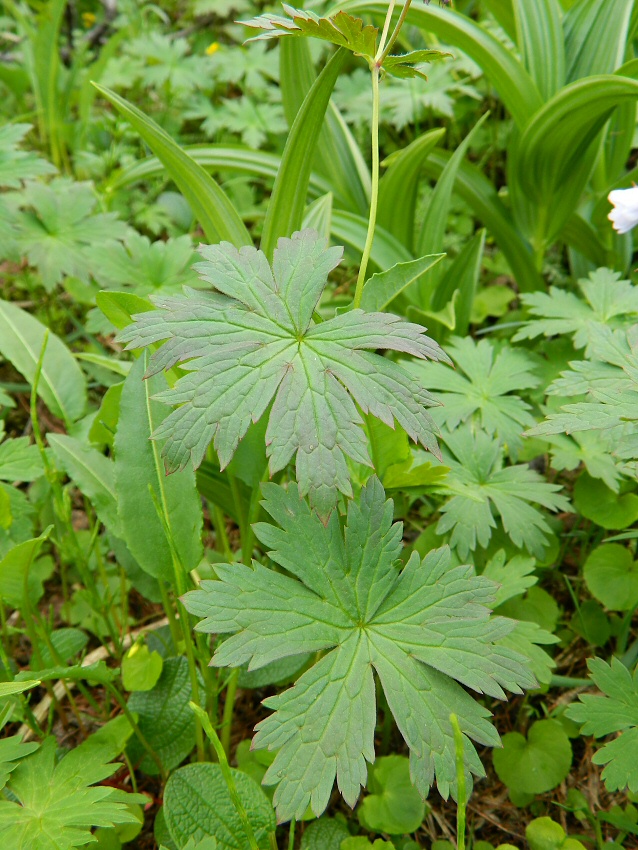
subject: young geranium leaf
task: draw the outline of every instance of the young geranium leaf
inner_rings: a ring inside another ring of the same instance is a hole
[[[393,506],[375,477],[361,491],[360,501],[349,503],[345,532],[335,511],[325,527],[300,496],[296,486],[264,485],[265,508],[280,526],[258,523],[254,530],[274,561],[287,571],[286,575],[254,562],[252,566],[216,564],[217,581],[203,581],[200,589],[186,595],[185,604],[192,613],[204,619],[197,627],[200,631],[233,635],[222,643],[213,657],[213,665],[260,667],[275,659],[304,652],[328,651],[290,689],[264,702],[276,711],[258,725],[253,747],[279,750],[263,781],[278,785],[274,798],[280,820],[302,817],[309,803],[317,816],[328,804],[335,778],[346,802],[353,807],[367,776],[366,762],[374,762],[375,698],[374,671],[378,676],[390,709],[409,748],[412,781],[424,797],[435,779],[444,797],[455,784],[455,747],[449,712],[456,713],[463,731],[467,772],[482,775],[483,769],[470,738],[493,747],[499,738],[487,719],[488,713],[460,685],[501,698],[505,687],[516,692],[535,684],[520,655],[496,643],[514,627],[513,621],[489,615],[497,586],[466,566],[452,567],[448,547],[430,552],[423,560],[415,553],[401,572],[397,566],[402,547],[402,525],[392,523]]]
[[[180,404],[155,431],[152,437],[166,440],[162,451],[168,472],[185,467],[191,458],[198,468],[212,439],[222,468],[227,466],[252,422],[258,421],[270,407],[266,441],[271,474],[283,468],[296,456],[296,471],[300,489],[325,519],[336,502],[338,490],[352,496],[347,458],[371,466],[359,408],[392,426],[396,420],[411,438],[438,455],[434,424],[426,409],[436,402],[423,386],[400,365],[373,352],[378,348],[408,353],[416,357],[448,360],[438,345],[424,334],[425,328],[390,315],[353,310],[318,324],[311,319],[331,270],[340,262],[342,248],[326,248],[326,241],[311,230],[278,240],[271,271],[264,253],[248,246],[238,250],[228,243],[200,248],[205,261],[196,268],[216,292],[203,292],[186,288],[184,296],[152,298],[158,310],[136,315],[135,322],[119,335],[129,349],[165,342],[151,357],[147,376],[180,363],[190,373],[155,398],[172,405]]]
[[[134,823],[137,819],[126,804],[135,802],[146,803],[148,798],[135,794],[128,794],[112,787],[94,784],[111,776],[120,766],[110,761],[116,754],[116,746],[91,744],[91,739],[74,749],[56,764],[56,738],[48,737],[38,751],[24,759],[12,773],[8,784],[14,799],[0,801],[0,830],[6,846],[16,850],[47,850],[82,846],[92,841],[91,829],[95,826],[111,827],[115,824]]]
[[[281,4],[288,17],[268,13],[247,21],[242,22],[245,26],[264,31],[250,40],[261,40],[287,36],[308,36],[321,39],[345,48],[372,61],[375,57],[378,28],[365,24],[361,19],[355,18],[342,11],[331,17],[320,17],[311,11],[299,10],[285,4]]]
[[[419,68],[414,66],[437,59],[449,54],[445,54],[437,50],[417,50],[401,55],[388,55],[383,62],[383,69],[392,76],[405,79],[406,78],[420,77],[424,80],[428,80],[426,74]]]
[[[612,657],[611,666],[600,658],[589,659],[588,664],[593,682],[602,692],[604,696],[580,695],[580,702],[570,705],[565,713],[571,719],[583,725],[580,733],[586,735],[592,734],[598,738],[618,732],[623,733],[600,749],[592,759],[595,764],[606,765],[602,776],[609,791],[614,792],[628,788],[631,793],[638,793],[638,763],[636,756],[638,745],[638,666],[634,670],[633,675],[619,659]]]
[[[452,338],[447,346],[456,368],[455,372],[441,364],[411,364],[410,371],[426,381],[428,385],[442,392],[442,407],[435,412],[434,417],[437,422],[453,430],[461,423],[475,418],[490,435],[495,435],[506,444],[514,459],[522,445],[522,432],[535,423],[528,404],[515,393],[538,386],[539,380],[533,373],[533,362],[524,350],[517,350],[507,346],[497,347],[486,339],[476,343],[470,338]]]
[[[441,508],[442,516],[437,526],[437,533],[442,534],[452,530],[450,543],[463,559],[478,546],[486,548],[496,525],[494,514],[500,515],[504,530],[517,547],[524,547],[533,555],[542,557],[550,529],[542,513],[535,504],[551,510],[569,510],[570,505],[567,499],[559,493],[560,486],[546,482],[543,477],[526,465],[521,464],[503,467],[502,450],[498,441],[482,431],[474,433],[467,426],[462,426],[444,438],[451,453],[445,456],[444,461],[451,471],[438,489],[452,497]]]

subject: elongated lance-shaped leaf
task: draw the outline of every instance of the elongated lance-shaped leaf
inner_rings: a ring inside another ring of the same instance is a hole
[[[550,99],[565,83],[565,51],[562,21],[562,11],[559,0],[517,0],[512,4],[516,25],[516,39],[525,65],[535,81],[544,100]]]
[[[436,403],[424,387],[399,364],[374,353],[375,349],[395,350],[421,358],[448,360],[438,345],[424,334],[425,329],[390,314],[354,310],[318,324],[311,318],[332,269],[340,262],[342,248],[326,248],[326,240],[309,230],[279,240],[271,270],[264,253],[248,246],[238,251],[228,243],[200,248],[204,261],[196,267],[215,292],[185,289],[185,296],[157,296],[154,300],[157,310],[139,314],[120,336],[130,349],[165,342],[150,358],[148,376],[179,363],[190,373],[155,398],[178,406],[155,431],[152,437],[166,440],[163,451],[168,472],[184,467],[190,459],[199,467],[212,440],[223,469],[229,462],[251,423],[269,415],[266,442],[271,474],[283,468],[295,457],[300,490],[325,518],[336,503],[337,491],[352,495],[346,457],[371,466],[360,411],[369,413],[392,426],[395,420],[426,449],[438,453],[435,430],[426,409]]]
[[[278,785],[274,797],[279,819],[301,818],[309,803],[317,817],[327,806],[335,779],[346,802],[353,807],[367,776],[366,763],[374,761],[375,697],[374,672],[378,676],[394,718],[410,750],[412,781],[424,797],[435,779],[444,797],[455,789],[456,773],[453,731],[448,717],[456,712],[463,732],[466,774],[482,775],[483,770],[471,740],[495,746],[499,738],[487,719],[488,713],[460,685],[497,697],[504,697],[503,687],[515,691],[535,685],[521,655],[497,643],[514,628],[514,621],[489,615],[498,586],[466,566],[452,567],[448,547],[430,552],[423,560],[415,553],[401,572],[397,566],[402,547],[402,525],[393,523],[393,502],[387,501],[379,480],[372,476],[357,501],[350,501],[344,532],[335,511],[325,527],[291,484],[287,490],[274,484],[264,485],[264,506],[278,525],[258,523],[254,530],[270,556],[286,573],[260,565],[216,564],[217,581],[204,581],[199,590],[185,594],[186,608],[201,619],[198,630],[230,635],[219,647],[211,663],[217,666],[238,666],[248,661],[251,670],[283,657],[321,650],[330,650],[288,690],[264,702],[276,711],[258,725],[253,747],[279,750],[263,782]]]
[[[209,240],[225,239],[238,246],[250,244],[251,238],[234,206],[223,190],[210,175],[183,150],[174,141],[162,128],[135,106],[111,90],[94,83],[96,89],[117,108],[120,113],[125,117],[157,156],[188,202]]]
[[[333,88],[348,55],[345,50],[339,50],[330,60],[306,96],[294,122],[287,140],[265,217],[260,247],[270,259],[279,236],[288,236],[301,227],[314,153]]]

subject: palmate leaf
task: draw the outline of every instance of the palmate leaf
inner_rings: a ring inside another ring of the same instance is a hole
[[[411,779],[424,797],[435,779],[444,797],[455,784],[455,747],[449,712],[457,713],[464,738],[467,775],[484,773],[470,738],[483,744],[498,745],[498,736],[487,719],[489,712],[472,699],[461,685],[495,697],[504,697],[503,687],[515,691],[535,685],[519,654],[496,643],[513,629],[514,621],[489,616],[498,586],[466,566],[452,567],[448,547],[430,552],[423,560],[415,553],[401,572],[397,565],[402,547],[402,525],[392,523],[393,508],[376,476],[362,489],[359,501],[349,503],[345,532],[335,511],[325,527],[291,484],[287,490],[271,483],[264,486],[265,508],[279,526],[259,522],[255,527],[258,538],[285,574],[253,562],[253,566],[216,564],[217,581],[203,581],[200,589],[184,596],[187,609],[204,620],[197,626],[200,631],[233,635],[221,644],[212,660],[213,665],[261,667],[284,656],[328,650],[290,689],[264,702],[276,711],[258,725],[253,747],[279,750],[263,781],[278,785],[274,798],[280,820],[302,817],[309,803],[317,816],[327,807],[335,779],[346,802],[353,807],[367,776],[366,762],[374,761],[375,671],[398,727],[410,749]]]
[[[627,280],[620,280],[620,274],[603,267],[590,274],[589,279],[579,280],[579,287],[585,299],[557,287],[551,287],[549,293],[531,293],[522,295],[522,300],[534,318],[514,335],[514,340],[532,339],[542,335],[546,337],[563,334],[573,334],[574,347],[581,349],[589,345],[596,330],[606,326],[612,329],[626,327],[638,321],[638,289]]]
[[[0,832],[5,846],[17,850],[64,850],[85,845],[94,841],[91,830],[95,826],[109,827],[122,823],[136,823],[137,819],[127,807],[126,802],[148,802],[144,796],[130,795],[111,787],[92,784],[106,779],[120,766],[110,761],[114,754],[115,745],[93,744],[90,740],[71,751],[56,765],[56,739],[48,737],[38,751],[21,762],[11,775],[9,787],[17,802],[0,800]]]
[[[588,360],[570,363],[571,370],[564,372],[548,389],[549,395],[586,396],[587,400],[563,405],[562,412],[548,414],[546,420],[528,431],[528,435],[537,436],[582,432],[601,432],[605,442],[611,444],[612,454],[617,458],[633,461],[638,459],[638,324],[627,330],[612,331],[609,327],[599,327],[592,331]],[[590,470],[591,474],[603,478],[601,473]]]
[[[28,124],[7,124],[0,128],[0,186],[5,187],[17,188],[21,185],[21,181],[31,179],[43,175],[55,173],[56,168],[33,151],[21,150],[18,146],[32,127]]]
[[[377,47],[378,28],[366,24],[361,20],[341,11],[330,17],[320,17],[311,11],[299,10],[284,3],[282,7],[289,17],[267,13],[242,23],[247,27],[263,30],[260,34],[253,37],[250,41],[264,40],[287,36],[301,36],[318,38],[352,51],[355,55],[364,57],[371,65],[374,61]],[[387,73],[402,78],[418,76],[427,79],[426,75],[415,66],[448,55],[436,50],[421,49],[402,55],[387,55],[382,66]]]
[[[602,776],[609,791],[613,792],[628,788],[631,793],[638,793],[638,761],[635,756],[638,749],[638,667],[631,673],[619,659],[613,657],[610,665],[598,657],[588,661],[592,680],[604,696],[583,695],[579,697],[580,703],[575,703],[568,707],[565,714],[571,719],[582,725],[581,734],[592,735],[598,738],[618,732],[622,734],[598,750],[592,759],[594,763],[605,765]]]
[[[148,375],[179,364],[190,373],[156,398],[169,404],[180,404],[152,435],[165,441],[163,452],[168,472],[184,467],[191,460],[198,467],[212,439],[222,468],[226,467],[251,423],[261,419],[271,404],[266,439],[271,474],[285,467],[296,454],[296,473],[302,495],[309,494],[312,503],[324,518],[336,503],[337,493],[352,494],[346,457],[371,466],[359,408],[392,426],[397,420],[411,438],[436,454],[435,426],[425,408],[436,403],[423,386],[400,365],[371,351],[380,348],[408,353],[419,358],[448,359],[436,343],[424,335],[424,328],[387,314],[354,310],[318,324],[311,318],[331,270],[340,262],[342,248],[330,248],[314,231],[304,231],[279,240],[271,271],[264,253],[248,246],[238,250],[228,243],[200,248],[205,261],[196,266],[201,276],[217,291],[203,292],[186,288],[184,296],[152,298],[158,309],[135,316],[135,322],[119,335],[131,349],[166,341],[150,358]]]
[[[444,453],[444,464],[451,469],[446,479],[437,490],[452,497],[441,508],[442,515],[436,530],[440,535],[451,531],[450,545],[464,558],[478,546],[486,549],[496,524],[494,514],[500,515],[503,528],[517,547],[524,547],[533,555],[542,557],[550,529],[537,504],[551,510],[569,510],[570,505],[567,499],[559,494],[560,486],[546,482],[543,477],[525,464],[503,467],[502,450],[499,442],[481,430],[475,433],[467,426],[460,426],[454,433],[445,435],[445,440],[449,453]]]
[[[457,368],[454,371],[442,364],[410,364],[409,370],[434,389],[439,390],[442,407],[433,412],[433,419],[453,431],[460,423],[476,417],[485,431],[491,435],[496,435],[508,448],[511,455],[515,458],[522,443],[522,432],[536,422],[527,404],[514,392],[536,387],[540,381],[533,373],[533,363],[524,351],[504,346],[499,349],[486,339],[477,343],[469,337],[450,339],[447,347]]]

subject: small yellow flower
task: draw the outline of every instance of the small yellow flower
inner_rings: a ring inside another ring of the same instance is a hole
[[[89,28],[94,25],[96,21],[96,17],[94,13],[90,12],[85,12],[81,15],[84,27],[88,29]]]
[[[220,46],[218,42],[212,42],[206,49],[205,51],[206,55],[211,56],[215,54],[218,51]]]

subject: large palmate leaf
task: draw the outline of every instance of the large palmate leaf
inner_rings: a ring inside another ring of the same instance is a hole
[[[38,751],[24,759],[12,773],[9,786],[16,802],[4,799],[0,804],[0,830],[6,847],[18,850],[67,850],[93,842],[91,828],[97,826],[109,827],[121,823],[136,823],[136,818],[127,806],[126,802],[146,802],[146,798],[140,795],[132,795],[108,786],[92,784],[105,779],[117,770],[119,764],[110,762],[118,748],[112,744],[87,742],[71,751],[56,765],[56,738],[48,737]]]
[[[613,792],[627,788],[633,793],[638,792],[638,762],[635,757],[638,746],[638,667],[631,673],[619,659],[612,657],[611,666],[599,658],[589,659],[588,664],[593,682],[602,692],[603,696],[580,695],[580,703],[573,703],[565,712],[573,720],[582,725],[581,734],[592,735],[599,738],[618,732],[623,734],[608,743],[595,753],[592,762],[606,766],[602,774],[608,789]]]
[[[473,433],[468,426],[462,426],[444,438],[451,455],[444,455],[444,462],[451,470],[438,490],[452,497],[441,508],[442,516],[437,526],[437,534],[452,532],[450,542],[464,559],[477,545],[486,548],[496,525],[494,513],[500,516],[503,528],[517,547],[525,547],[531,554],[541,557],[547,542],[546,534],[551,530],[537,504],[552,510],[569,510],[569,501],[559,494],[560,486],[546,482],[543,477],[528,466],[522,464],[503,467],[502,449],[498,441],[482,431]]]
[[[465,737],[464,749],[467,772],[482,776],[483,770],[470,738],[487,745],[498,744],[498,736],[487,720],[488,713],[460,685],[501,698],[505,687],[516,692],[535,683],[519,654],[495,643],[513,629],[513,621],[489,616],[498,585],[475,574],[470,566],[452,567],[448,547],[430,552],[423,560],[415,552],[401,572],[396,565],[402,549],[402,525],[392,523],[393,507],[375,476],[362,490],[359,502],[349,502],[345,532],[335,511],[325,527],[300,497],[296,486],[264,485],[265,507],[280,527],[259,522],[254,529],[271,557],[288,575],[260,565],[215,565],[218,581],[202,582],[201,589],[185,595],[185,604],[192,613],[205,619],[196,627],[202,631],[233,635],[221,643],[211,663],[236,667],[248,661],[251,670],[288,655],[329,650],[288,690],[264,702],[276,711],[258,725],[253,747],[279,750],[263,781],[278,785],[274,798],[280,820],[302,817],[309,803],[317,816],[327,807],[335,778],[345,800],[353,807],[367,776],[366,762],[374,762],[375,688],[373,669],[377,673],[391,711],[410,750],[411,777],[418,790],[425,797],[435,777],[444,797],[455,784],[455,748],[449,712],[456,713]]]
[[[439,392],[442,405],[433,412],[434,420],[453,430],[461,423],[476,416],[485,432],[498,437],[515,457],[522,443],[522,432],[535,423],[529,405],[513,392],[537,387],[539,379],[532,374],[533,363],[524,351],[505,346],[498,348],[486,339],[476,343],[470,337],[450,339],[447,347],[457,368],[455,372],[441,363],[411,364],[410,371]]]
[[[27,124],[7,124],[0,129],[0,186],[5,187],[18,188],[23,180],[28,180],[42,175],[54,173],[56,169],[34,151],[21,150],[18,146],[32,127]]]
[[[222,468],[226,467],[251,423],[260,419],[272,403],[266,437],[271,474],[285,467],[296,454],[296,471],[301,493],[308,494],[324,518],[336,503],[337,491],[352,495],[346,456],[370,466],[359,408],[392,426],[397,420],[411,438],[437,454],[435,427],[426,409],[435,403],[423,386],[400,365],[370,351],[381,347],[425,358],[448,360],[436,343],[424,335],[424,328],[387,314],[354,310],[317,324],[312,317],[329,273],[341,259],[341,248],[327,248],[325,240],[310,230],[279,240],[271,270],[263,252],[247,247],[239,251],[228,243],[200,248],[205,261],[196,268],[216,292],[202,292],[186,288],[183,297],[153,297],[157,310],[141,314],[119,336],[131,349],[166,341],[151,357],[147,376],[180,363],[190,373],[155,398],[170,404],[180,404],[154,432],[154,438],[166,438],[163,451],[168,472],[184,467],[190,459],[198,467],[212,439]]]
[[[592,335],[599,327],[627,327],[638,320],[638,289],[627,280],[619,280],[620,274],[604,268],[600,268],[578,284],[585,299],[557,287],[551,287],[549,293],[532,293],[523,295],[522,300],[533,317],[515,336],[513,340],[532,339],[542,335],[546,337],[563,334],[572,334],[575,348],[585,348],[591,341]]]

